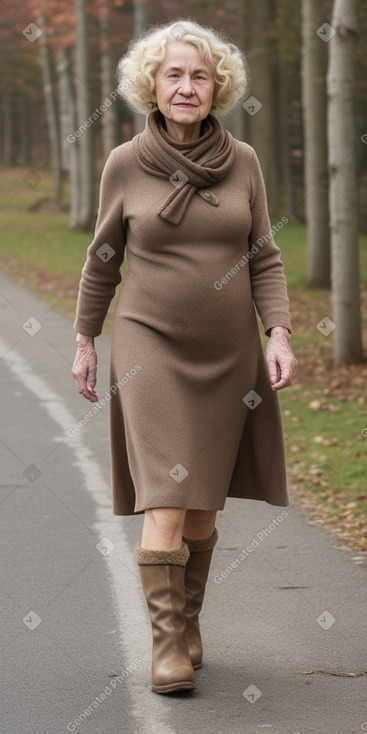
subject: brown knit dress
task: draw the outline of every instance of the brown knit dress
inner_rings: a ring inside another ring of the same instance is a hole
[[[113,513],[120,515],[131,515],[152,507],[178,507],[206,510],[222,510],[227,496],[262,500],[277,506],[288,506],[283,432],[277,393],[270,387],[255,310],[255,305],[266,333],[275,325],[291,329],[285,278],[280,252],[273,240],[267,209],[264,184],[257,156],[248,144],[233,139],[235,150],[233,164],[225,177],[191,196],[178,225],[164,219],[158,213],[173,188],[168,177],[151,175],[141,165],[136,155],[137,136],[111,152],[102,175],[99,211],[94,240],[90,245],[80,284],[75,329],[82,334],[100,335],[108,307],[121,277],[120,268],[125,256],[129,264],[114,312],[111,339],[111,373],[109,391]],[[165,134],[165,140],[183,157],[192,151],[196,143],[180,144]]]

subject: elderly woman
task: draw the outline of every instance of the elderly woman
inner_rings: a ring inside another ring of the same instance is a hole
[[[102,175],[98,219],[81,278],[76,315],[77,353],[72,371],[80,393],[91,402],[99,400],[95,392],[97,359],[93,338],[99,335],[117,284],[121,281],[120,268],[126,252],[129,263],[112,320],[110,411],[113,513],[117,515],[145,514],[142,537],[135,550],[153,631],[152,690],[161,693],[195,688],[194,671],[203,666],[199,619],[213,549],[217,539],[216,512],[224,508],[226,497],[252,498],[280,506],[288,506],[283,433],[277,391],[290,384],[297,364],[289,343],[291,329],[285,278],[280,253],[272,238],[263,179],[256,153],[251,146],[232,137],[215,115],[230,110],[244,95],[246,88],[246,61],[241,51],[217,32],[191,21],[182,20],[172,24],[150,27],[138,40],[131,43],[118,68],[120,93],[135,110],[148,114],[144,131],[111,152]],[[267,370],[261,344],[255,305],[269,341],[266,350]]]

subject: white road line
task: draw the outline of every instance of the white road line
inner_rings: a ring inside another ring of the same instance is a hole
[[[129,566],[134,569],[136,565],[134,550],[127,542],[123,531],[112,514],[111,504],[105,501],[110,494],[110,490],[103,479],[100,466],[78,432],[74,438],[68,437],[66,431],[75,424],[75,419],[66,407],[62,398],[40,377],[34,373],[25,359],[13,348],[8,351],[9,347],[0,339],[0,354],[4,354],[2,358],[17,379],[31,392],[37,397],[40,406],[44,408],[49,417],[61,430],[65,441],[74,453],[76,459],[75,464],[83,477],[85,488],[91,495],[96,507],[97,520],[92,526],[99,538],[108,537],[113,541],[117,529],[119,534],[116,543],[119,556],[125,560],[129,559]],[[126,590],[122,581],[121,564],[116,562],[115,552],[105,557],[108,570],[107,574],[115,600],[115,611],[119,626],[119,637],[124,647],[124,657],[128,666],[139,655],[150,674],[150,665],[146,666],[148,651],[145,645],[137,650],[136,643],[136,626],[139,615],[126,617]],[[164,721],[164,710],[159,711],[159,726],[155,727],[153,721],[148,722],[141,701],[141,696],[134,696],[134,686],[128,690],[131,698],[132,709],[140,734],[174,734],[170,726]],[[147,704],[152,693],[147,687]],[[70,391],[76,387],[70,382]],[[139,599],[139,593],[135,596]]]

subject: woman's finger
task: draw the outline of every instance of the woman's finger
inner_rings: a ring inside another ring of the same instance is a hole
[[[98,398],[95,392],[97,365],[97,356],[93,348],[78,347],[77,353],[71,372],[77,384],[78,392],[92,402],[96,402]]]

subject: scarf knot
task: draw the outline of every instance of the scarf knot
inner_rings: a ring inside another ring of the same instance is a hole
[[[225,130],[215,116],[209,114],[205,120],[203,133],[197,140],[186,143],[179,143],[169,136],[163,124],[163,114],[157,109],[148,115],[144,131],[133,138],[134,147],[139,163],[146,172],[159,177],[168,178],[172,186],[172,190],[157,211],[161,218],[175,225],[180,223],[193,195],[201,188],[206,188],[225,177],[231,169],[235,159],[235,142],[229,131]],[[211,203],[209,197],[202,197]]]

